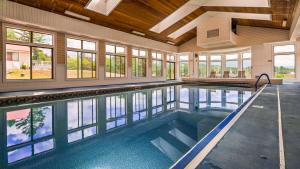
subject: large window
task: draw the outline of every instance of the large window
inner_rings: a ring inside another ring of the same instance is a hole
[[[221,77],[222,73],[222,57],[219,55],[214,55],[210,56],[210,70],[211,74],[215,74],[217,77]]]
[[[167,80],[175,80],[175,56],[173,55],[167,55]]]
[[[207,77],[207,56],[200,55],[199,58],[199,77],[203,78]]]
[[[105,77],[112,78],[116,78],[125,77],[125,73],[126,67],[125,68],[126,63],[125,58],[126,52],[126,48],[122,46],[111,44],[107,44],[106,47],[105,69]]]
[[[180,76],[183,77],[188,77],[189,72],[188,69],[189,65],[188,63],[189,57],[188,55],[184,55],[179,57],[180,61]]]
[[[96,43],[95,41],[87,40],[83,40],[71,38],[67,38],[67,78],[73,79],[84,78],[96,78]]]
[[[146,60],[147,52],[145,50],[139,49],[132,49],[132,75],[135,77],[146,77]]]
[[[54,148],[53,129],[53,106],[39,106],[37,107],[20,109],[6,112],[6,130],[7,137],[8,163],[12,163],[20,160],[26,158],[48,151]]]
[[[163,66],[162,62],[163,64],[162,54],[158,52],[152,52],[152,77],[159,77],[163,76]]]
[[[291,45],[288,45],[274,46],[274,73],[276,78],[285,78],[283,79],[295,78],[295,45],[289,44]]]
[[[53,47],[54,49],[53,40],[53,35],[48,33],[42,33],[34,31],[24,30],[16,28],[11,28],[7,27],[6,30],[5,48],[6,50],[6,60],[5,64],[6,70],[6,79],[11,80],[21,80],[28,79],[26,80],[35,79],[53,79]]]
[[[238,54],[227,54],[226,57],[226,71],[230,72],[229,73],[229,77],[237,77],[238,73]]]
[[[247,78],[251,78],[252,68],[251,56],[251,52],[244,52],[246,53],[242,53],[242,69],[245,73],[245,77]]]
[[[96,127],[97,119],[97,100],[96,98],[92,98],[90,99],[85,99],[69,101],[67,103],[68,123],[68,141],[69,143],[77,141],[94,135],[97,133],[97,125]]]

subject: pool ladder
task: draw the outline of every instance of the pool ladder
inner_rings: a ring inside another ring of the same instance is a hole
[[[271,84],[271,82],[268,74],[266,73],[262,73],[257,80],[255,84],[256,92],[258,88],[258,84],[260,80],[263,76],[266,76],[268,81],[268,84]]]

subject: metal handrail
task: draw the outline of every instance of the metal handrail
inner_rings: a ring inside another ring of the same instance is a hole
[[[268,84],[271,84],[271,81],[268,74],[266,73],[262,73],[257,80],[255,84],[256,92],[258,88],[258,84],[262,76],[266,76],[268,80]]]

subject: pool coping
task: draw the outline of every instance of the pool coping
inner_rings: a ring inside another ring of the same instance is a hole
[[[37,94],[32,94],[34,93],[21,95],[4,96],[0,96],[0,107],[28,103],[41,102],[46,101],[66,99],[71,98],[78,97],[82,97],[94,95],[98,95],[128,91],[146,89],[158,87],[160,87],[173,85],[190,84],[185,82],[179,81],[174,81],[167,83],[163,82],[143,83],[135,83],[120,85],[116,85],[110,86],[108,85],[98,86],[87,88],[83,87],[79,88],[74,88],[72,91],[72,88],[67,88],[64,90],[59,91],[59,89],[56,89],[40,90],[41,92]],[[69,89],[71,90],[66,90]],[[13,93],[15,92],[10,92]]]
[[[265,85],[262,87],[257,91],[246,101],[240,105],[237,109],[232,112],[215,127],[208,133],[199,141],[185,154],[170,167],[170,169],[194,168],[198,167],[196,166],[201,163],[201,162],[217,144],[224,136],[234,124],[240,117],[243,113],[250,105],[259,95],[266,87],[268,85]]]

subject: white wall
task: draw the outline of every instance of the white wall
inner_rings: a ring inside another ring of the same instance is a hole
[[[292,79],[287,81],[300,81],[300,39],[295,42],[289,42],[289,31],[287,30],[275,29],[254,27],[244,26],[238,26],[237,31],[238,38],[237,39],[237,46],[232,49],[207,49],[201,48],[196,45],[196,38],[193,39],[179,46],[179,53],[184,52],[211,52],[223,50],[232,51],[236,50],[240,50],[240,48],[248,47],[251,48],[252,54],[252,67],[253,65],[252,74],[252,78],[262,73],[268,73],[273,78],[273,67],[274,63],[273,58],[273,45],[278,44],[294,43],[296,46],[296,79]]]

